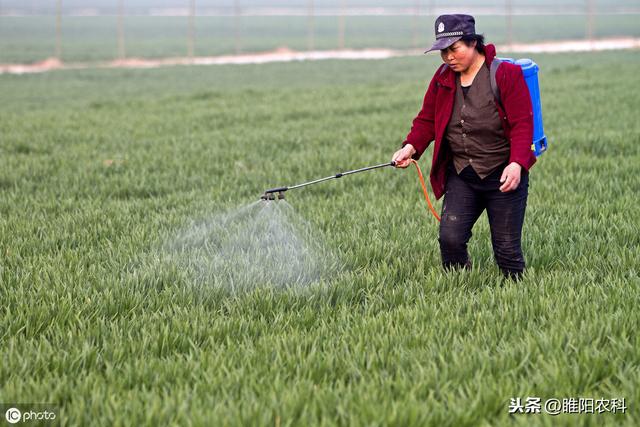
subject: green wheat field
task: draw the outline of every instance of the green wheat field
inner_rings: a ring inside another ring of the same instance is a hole
[[[486,213],[476,225],[470,247],[474,270],[445,274],[440,268],[437,221],[428,213],[414,169],[385,168],[289,192],[286,203],[337,261],[309,282],[274,285],[258,280],[239,290],[218,276],[196,280],[185,264],[165,262],[161,245],[192,221],[225,215],[255,202],[266,188],[297,183],[389,160],[406,135],[439,59],[437,55],[370,61],[336,61],[142,70],[87,70],[0,77],[0,402],[47,403],[57,405],[61,425],[393,425],[471,426],[482,425],[640,425],[640,313],[640,210],[638,206],[640,163],[640,56],[637,51],[533,56],[540,66],[544,122],[550,150],[532,167],[523,242],[528,273],[520,283],[503,282],[493,259]],[[509,415],[510,398],[625,398],[626,413]],[[420,162],[426,175],[430,167],[431,147]],[[283,266],[257,265],[270,270]]]

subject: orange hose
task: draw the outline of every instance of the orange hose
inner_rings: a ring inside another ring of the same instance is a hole
[[[417,161],[415,159],[411,159],[411,162],[415,165],[423,191],[426,201],[431,212],[434,217],[440,222],[440,218],[433,206],[429,198],[428,194],[423,175]]]

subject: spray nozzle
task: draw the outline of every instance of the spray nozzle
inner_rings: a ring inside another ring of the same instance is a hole
[[[284,199],[284,192],[288,190],[288,187],[277,187],[279,188],[275,188],[267,190],[264,193],[261,197],[261,200],[266,200],[266,201],[279,199],[278,200]],[[276,195],[277,192],[277,197]]]

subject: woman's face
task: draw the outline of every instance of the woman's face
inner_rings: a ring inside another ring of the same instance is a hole
[[[467,70],[473,63],[476,57],[475,41],[468,47],[465,42],[459,40],[447,48],[440,51],[442,59],[454,72],[462,72]]]

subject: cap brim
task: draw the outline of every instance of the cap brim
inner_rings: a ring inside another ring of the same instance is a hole
[[[447,48],[463,37],[461,36],[455,36],[453,37],[449,37],[438,39],[435,42],[430,48],[423,53],[427,53],[431,51],[438,50],[446,49]]]

